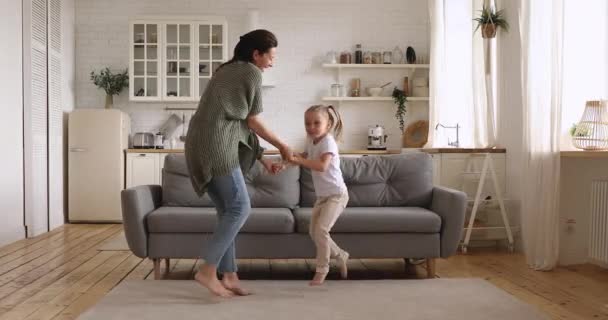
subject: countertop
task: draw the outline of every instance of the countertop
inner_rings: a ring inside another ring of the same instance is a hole
[[[506,148],[424,148],[419,150],[429,153],[506,153]]]
[[[506,148],[421,148],[417,149],[413,149],[404,149],[405,152],[412,151],[418,151],[430,153],[506,153]],[[391,149],[384,151],[377,151],[360,149],[362,150],[341,150],[339,154],[350,155],[363,155],[376,154],[380,155],[387,154],[399,154],[403,151],[399,149]],[[184,149],[127,149],[126,153],[183,153]],[[278,150],[269,150],[264,153],[266,154],[273,155],[279,154]]]
[[[608,151],[605,150],[601,151],[590,151],[578,150],[575,150],[571,151],[561,151],[560,154],[562,158],[608,158]]]

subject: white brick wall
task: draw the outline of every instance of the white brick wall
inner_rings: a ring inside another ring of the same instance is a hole
[[[228,22],[230,53],[240,35],[244,33],[248,9],[258,9],[260,27],[269,29],[277,35],[279,44],[274,75],[277,84],[275,88],[264,89],[264,119],[271,129],[296,148],[302,146],[305,136],[303,125],[303,112],[310,104],[320,103],[320,97],[326,95],[330,85],[335,81],[335,73],[320,67],[326,53],[331,50],[352,49],[356,43],[363,43],[364,49],[391,50],[398,44],[404,51],[407,46],[415,47],[418,56],[428,56],[429,34],[427,0],[385,0],[378,2],[358,0],[270,0],[266,1],[230,0],[221,1],[201,0],[176,0],[172,1],[156,0],[137,1],[131,0],[109,0],[105,1],[77,0],[76,8],[76,108],[103,107],[104,93],[93,85],[89,79],[90,70],[109,66],[114,69],[122,69],[128,67],[129,51],[128,18],[144,15],[214,15],[225,16]],[[374,103],[342,103],[340,110],[345,121],[345,136],[342,148],[365,148],[368,125],[381,124],[388,129],[389,147],[396,148],[400,147],[400,134],[397,121],[394,117],[395,105],[388,102]],[[115,99],[115,105],[131,114],[134,131],[156,130],[169,115],[162,110],[167,104],[129,102],[126,90]],[[350,77],[362,77],[362,87],[392,81],[401,88],[403,74],[396,70],[382,71],[361,70],[345,73],[342,78],[346,85]],[[410,119],[428,118],[428,103],[410,103]]]

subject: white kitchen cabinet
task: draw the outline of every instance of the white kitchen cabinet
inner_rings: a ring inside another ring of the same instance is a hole
[[[128,188],[141,185],[156,185],[160,184],[160,157],[158,153],[147,153],[144,152],[140,153],[127,153],[126,180],[126,187]]]
[[[219,17],[169,17],[153,19],[140,19],[131,21],[131,28],[130,63],[129,74],[131,86],[130,95],[130,101],[155,101],[190,102],[199,100],[215,70],[226,61],[228,56],[227,25],[225,18]]]

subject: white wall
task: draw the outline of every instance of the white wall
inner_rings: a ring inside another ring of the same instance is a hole
[[[245,32],[248,8],[259,9],[259,24],[275,33],[279,39],[278,56],[274,72],[277,88],[267,89],[264,98],[264,119],[283,139],[297,147],[304,143],[303,112],[309,105],[320,102],[319,98],[326,95],[330,85],[334,80],[334,73],[319,67],[327,51],[350,49],[357,43],[362,43],[365,49],[392,50],[398,44],[403,50],[409,45],[415,48],[418,56],[428,56],[428,1],[414,0],[387,0],[377,3],[361,0],[308,1],[300,0],[283,1],[277,0],[262,1],[240,0],[218,1],[205,0],[199,1],[182,0],[170,1],[157,0],[139,1],[111,1],[78,0],[76,6],[76,108],[103,107],[105,94],[91,83],[89,76],[91,70],[109,66],[114,69],[125,69],[128,65],[129,54],[128,19],[143,15],[218,15],[227,17],[231,52],[239,35]],[[394,118],[395,108],[391,102],[361,104],[343,103],[341,109],[345,122],[345,140],[343,148],[363,148],[367,143],[367,125],[383,124],[388,130],[390,147],[401,147],[398,121]],[[125,90],[119,97],[115,97],[115,105],[130,113],[133,120],[133,131],[156,130],[169,115],[161,110],[168,104],[132,103],[128,102],[128,94]],[[362,87],[387,80],[392,80],[401,88],[403,75],[396,71],[380,72],[365,71],[345,75],[345,79],[359,75],[362,79]],[[412,103],[410,107],[412,119],[427,118],[428,108],[425,103]]]
[[[521,47],[519,31],[518,10],[519,1],[497,0],[497,7],[505,10],[505,14],[510,26],[510,32],[499,32],[497,46],[498,91],[497,140],[499,145],[507,149],[507,197],[512,199],[514,203],[519,203],[521,199],[521,176],[523,129],[522,124],[522,86],[521,82],[520,53]],[[516,221],[520,221],[520,213],[518,209],[510,213]]]
[[[4,73],[0,80],[0,95],[2,99],[2,117],[0,117],[0,149],[4,155],[0,159],[0,168],[2,168],[2,177],[0,181],[0,210],[2,217],[2,223],[0,223],[0,246],[16,240],[24,238],[23,215],[23,116],[22,83],[22,13],[21,1],[9,0],[0,0],[0,30],[4,30],[0,36],[3,47],[0,51],[0,69]]]

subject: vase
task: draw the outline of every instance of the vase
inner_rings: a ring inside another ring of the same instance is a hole
[[[492,23],[485,23],[487,24],[482,24],[481,28],[482,30],[482,37],[485,38],[495,38],[496,34],[496,25]]]
[[[105,103],[105,107],[106,109],[110,109],[113,108],[113,95],[107,94],[106,96]]]
[[[587,101],[586,106],[581,119],[577,125],[572,138],[573,144],[576,148],[587,150],[603,150],[608,149],[608,101],[601,101],[595,100],[593,101]]]

